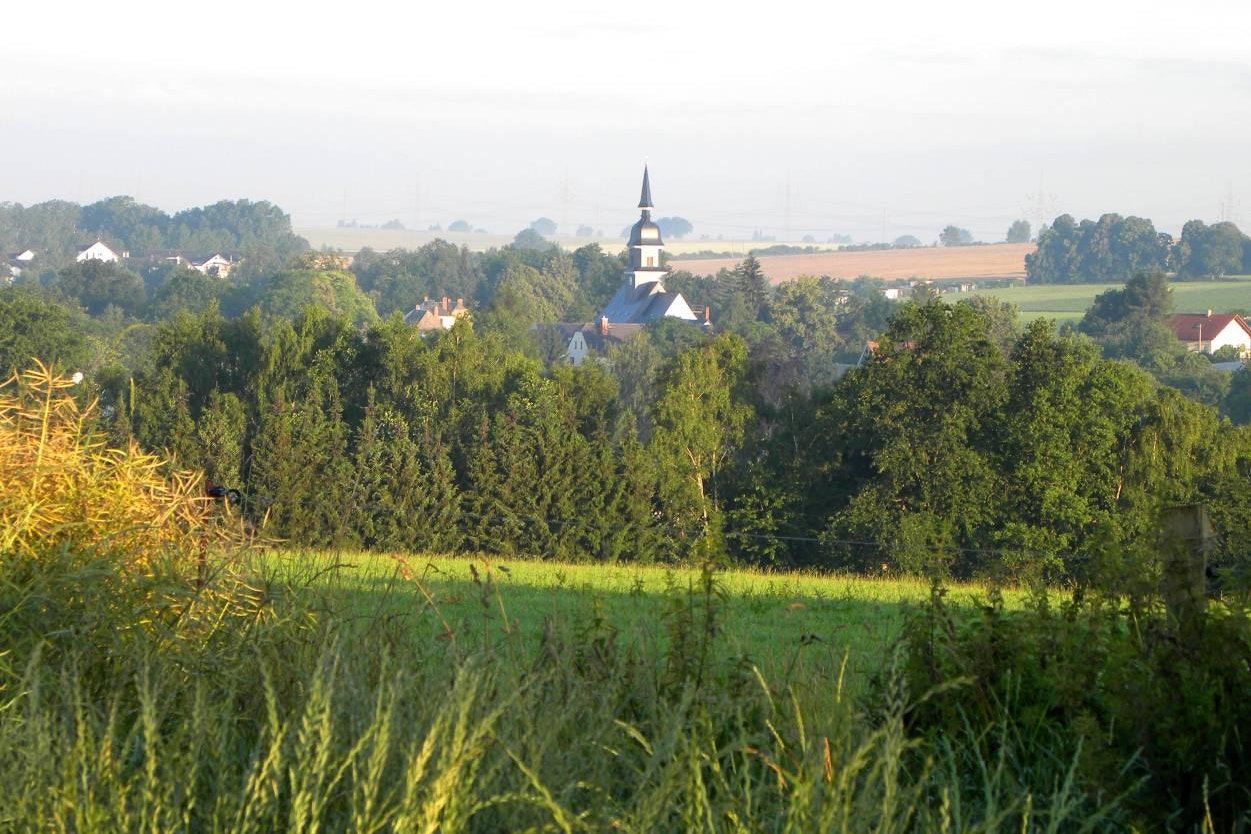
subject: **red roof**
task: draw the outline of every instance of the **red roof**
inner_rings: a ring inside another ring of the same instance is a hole
[[[1250,336],[1251,327],[1241,315],[1235,314],[1178,314],[1171,318],[1170,325],[1176,337],[1183,342],[1194,342],[1211,340],[1226,329],[1233,322]]]

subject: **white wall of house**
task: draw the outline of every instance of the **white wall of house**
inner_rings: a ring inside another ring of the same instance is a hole
[[[1227,346],[1235,346],[1242,353],[1247,353],[1251,348],[1251,334],[1249,334],[1235,322],[1231,321],[1225,328],[1213,336],[1203,333],[1204,341],[1202,349],[1206,353],[1214,353]]]
[[[579,331],[574,333],[568,344],[567,351],[567,358],[570,364],[577,366],[582,364],[590,350],[583,333]]]
[[[105,262],[116,262],[120,260],[119,256],[110,248],[102,242],[98,241],[76,256],[76,262],[83,262],[89,260],[97,260]]]

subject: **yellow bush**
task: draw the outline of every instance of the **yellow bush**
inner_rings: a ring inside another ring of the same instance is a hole
[[[76,384],[41,365],[13,376],[0,386],[0,558],[35,558],[53,548],[67,545],[76,550],[114,556],[125,570],[147,570],[156,558],[195,558],[207,543],[209,502],[204,498],[199,474],[186,473],[164,474],[162,458],[141,451],[133,442],[125,449],[108,449],[91,424],[95,402],[81,409],[69,390]]]

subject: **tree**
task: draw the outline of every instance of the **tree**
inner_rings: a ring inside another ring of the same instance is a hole
[[[1128,281],[1122,289],[1105,291],[1097,296],[1077,327],[1080,331],[1097,339],[1104,337],[1115,326],[1124,324],[1131,320],[1142,319],[1158,322],[1164,322],[1172,312],[1173,299],[1164,272],[1138,273]]]
[[[1156,232],[1150,220],[1105,213],[1098,221],[1084,220],[1078,225],[1070,215],[1058,216],[1050,227],[1045,226],[1039,231],[1037,250],[1026,256],[1027,283],[1124,282],[1137,273],[1160,271],[1166,267],[1172,238]]]
[[[742,298],[751,320],[758,320],[763,316],[769,295],[769,281],[760,262],[753,254],[749,254],[732,272],[732,284],[734,292]]]
[[[688,554],[693,551],[697,541],[716,540],[721,525],[717,478],[742,440],[753,410],[746,403],[743,389],[747,368],[747,345],[740,337],[723,333],[712,340],[683,352],[660,374],[660,393],[654,409],[654,428],[650,446],[661,474],[660,493],[663,511]]]
[[[791,360],[799,365],[801,378],[808,384],[826,384],[833,381],[834,355],[843,343],[838,330],[839,292],[834,282],[826,276],[820,279],[804,276],[794,280],[780,283],[769,304],[768,319],[787,348]]]
[[[891,246],[894,248],[912,248],[922,246],[922,241],[914,235],[904,235],[895,239]]]
[[[112,305],[127,314],[135,314],[145,301],[143,281],[139,276],[117,263],[94,260],[87,260],[62,269],[54,278],[52,286],[68,297],[77,300],[92,316],[98,316]]]
[[[959,246],[971,244],[973,241],[973,236],[968,230],[952,225],[948,225],[940,232],[939,239],[943,246]]]
[[[594,235],[594,230],[591,226],[585,225],[579,225],[576,230],[575,235],[578,237],[590,237]]]
[[[360,290],[352,274],[340,270],[293,269],[279,272],[265,285],[256,302],[267,316],[293,318],[310,305],[319,307],[334,315],[345,317],[358,325],[377,320],[377,313],[371,299]]]
[[[968,305],[949,306],[939,301],[923,305],[905,303],[892,320],[871,361],[839,384],[822,428],[830,437],[842,437],[840,459],[831,460],[820,482],[807,488],[846,495],[845,504],[830,517],[826,532],[828,556],[838,564],[863,568],[891,564],[913,571],[948,568],[967,573],[977,568],[975,553],[957,558],[960,547],[969,547],[1001,520],[995,508],[1001,489],[988,447],[994,431],[992,420],[1006,397],[1007,361],[992,337],[988,317]],[[846,542],[874,542],[872,549]]]
[[[1006,234],[1006,243],[1029,243],[1031,235],[1031,227],[1029,222],[1025,220],[1016,220],[1010,226]]]
[[[656,223],[664,237],[671,237],[680,239],[693,231],[693,226],[689,221],[681,217],[675,216],[673,217],[663,217],[656,220]]]
[[[1178,276],[1185,278],[1218,278],[1241,271],[1243,267],[1243,249],[1247,237],[1231,222],[1220,222],[1207,227],[1201,220],[1191,220],[1184,225],[1181,237],[1174,253]]]
[[[558,227],[556,222],[546,217],[540,217],[530,223],[528,228],[545,237],[555,234]]]
[[[472,226],[466,221],[462,219],[458,219],[448,224],[447,229],[450,232],[472,232]]]
[[[554,247],[554,244],[546,240],[538,230],[532,226],[518,232],[515,237],[512,246],[516,249],[523,249],[539,251],[545,251]]]
[[[7,378],[13,371],[28,367],[32,359],[37,358],[54,369],[63,370],[82,368],[88,360],[88,352],[83,338],[69,311],[54,302],[41,298],[35,293],[22,288],[0,288],[0,376]]]
[[[148,307],[148,317],[153,320],[170,319],[180,311],[195,313],[201,313],[222,298],[226,287],[221,279],[205,275],[195,270],[183,268],[175,271],[164,284],[157,289]]]

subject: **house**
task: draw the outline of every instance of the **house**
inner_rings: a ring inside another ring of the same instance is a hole
[[[21,252],[10,254],[5,263],[0,263],[0,280],[4,283],[12,283],[13,279],[20,278],[23,272],[34,260],[35,254],[30,248]]]
[[[648,169],[645,165],[639,204],[640,218],[631,229],[628,241],[628,261],[621,286],[600,312],[595,324],[557,324],[558,330],[568,338],[566,357],[571,364],[581,364],[590,351],[602,352],[606,343],[633,333],[649,323],[662,318],[673,318],[694,323],[701,321],[681,293],[665,290],[664,279],[668,271],[661,263],[662,238],[659,226],[652,219],[653,203]],[[702,321],[704,328],[711,328],[711,313],[706,307]]]
[[[218,253],[216,253],[209,258],[201,261],[191,263],[191,268],[206,275],[215,275],[220,278],[226,278],[234,267],[234,262]]]
[[[1240,314],[1228,313],[1216,314],[1210,309],[1204,314],[1181,314],[1173,316],[1170,321],[1170,327],[1177,338],[1186,345],[1188,350],[1211,354],[1229,346],[1235,347],[1240,356],[1246,356],[1251,350],[1251,326]]]
[[[567,346],[565,360],[575,366],[582,365],[590,355],[604,355],[612,344],[619,344],[642,331],[645,325],[634,323],[625,323],[613,324],[602,315],[599,322],[583,324],[567,323],[559,323],[553,326]]]
[[[467,315],[469,311],[462,298],[457,298],[454,306],[446,296],[439,300],[432,301],[427,298],[404,316],[405,323],[415,327],[423,333],[439,330],[450,330],[457,320]]]
[[[76,257],[76,262],[84,262],[90,260],[97,260],[105,262],[118,262],[124,257],[129,257],[129,252],[123,252],[120,256],[113,250],[100,240],[98,240],[86,249],[79,253]]]
[[[889,300],[900,300],[905,294],[905,289],[896,287],[891,287],[883,289],[883,295]]]

